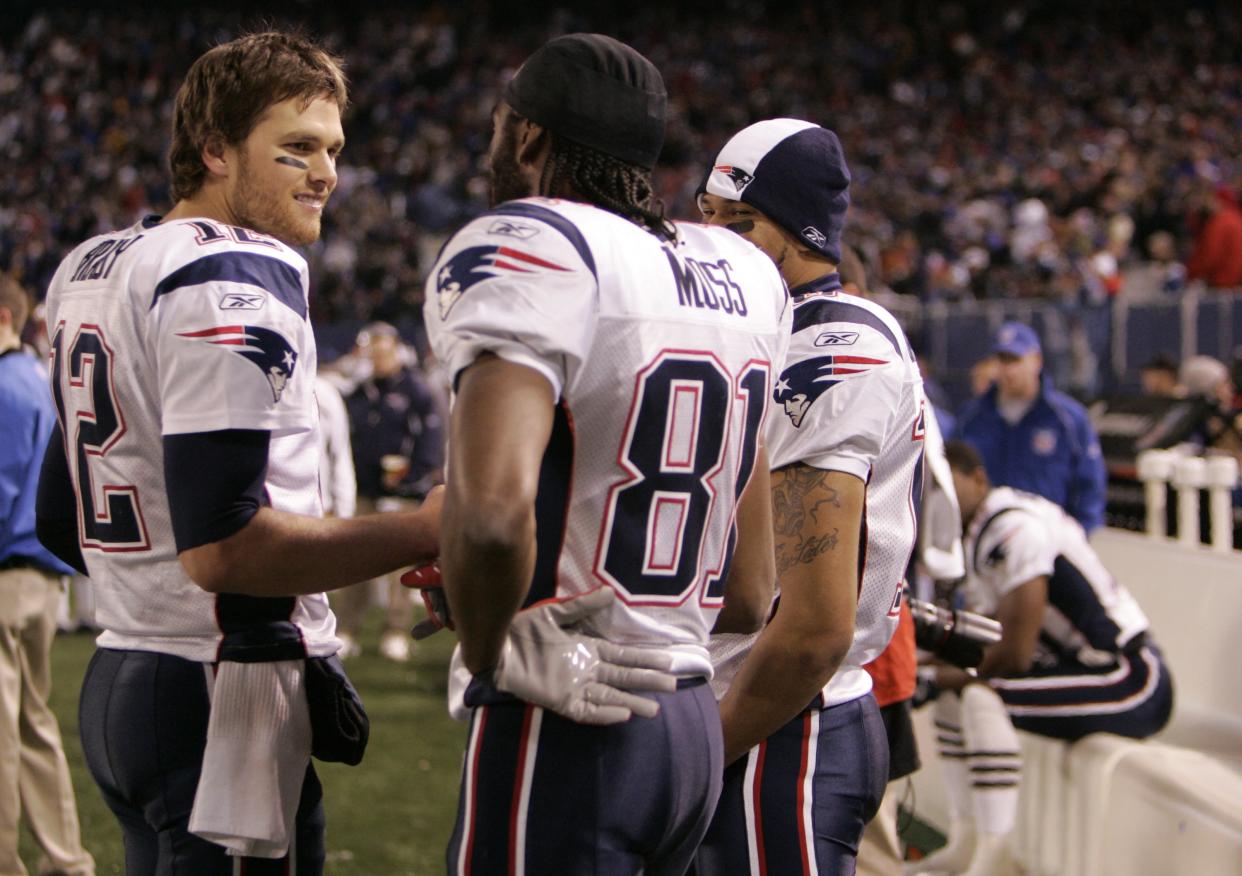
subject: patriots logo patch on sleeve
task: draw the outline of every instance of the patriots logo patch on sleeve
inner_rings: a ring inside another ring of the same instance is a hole
[[[775,402],[782,405],[795,428],[799,428],[809,408],[824,392],[851,376],[865,373],[875,366],[887,364],[886,360],[857,356],[822,356],[802,360],[785,369],[776,383],[773,396]]]
[[[177,333],[180,337],[200,339],[209,344],[226,347],[250,361],[262,372],[268,383],[273,395],[274,402],[279,402],[282,394],[293,374],[298,354],[291,344],[280,332],[264,327],[240,325],[214,327],[198,331]]]
[[[538,273],[541,269],[564,272],[570,269],[514,248],[506,246],[477,246],[463,249],[442,266],[437,275],[437,288],[440,316],[444,320],[462,295],[479,282],[508,273]]]

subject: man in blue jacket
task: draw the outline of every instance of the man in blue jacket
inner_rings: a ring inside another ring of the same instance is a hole
[[[51,650],[60,591],[60,577],[73,571],[38,542],[35,531],[35,497],[40,465],[57,416],[42,363],[22,346],[20,338],[30,305],[22,288],[12,279],[0,273],[0,874],[26,874],[18,853],[19,822],[24,821],[47,859],[47,871],[76,876],[94,876],[93,857],[82,848],[74,792],[56,717],[48,702],[51,684]]]
[[[1050,378],[1042,374],[1043,360],[1039,338],[1031,327],[1014,321],[1001,326],[993,350],[1000,364],[996,381],[984,394],[965,405],[957,424],[957,436],[976,448],[983,458],[989,479],[997,486],[1007,486],[1038,494],[1058,504],[1090,533],[1104,521],[1106,473],[1096,433],[1082,405],[1053,387]]]

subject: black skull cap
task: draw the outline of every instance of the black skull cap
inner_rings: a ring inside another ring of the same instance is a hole
[[[652,62],[628,45],[603,34],[577,33],[554,38],[532,53],[505,88],[504,99],[517,113],[564,138],[647,170],[653,169],[663,144],[667,98],[662,76]]]

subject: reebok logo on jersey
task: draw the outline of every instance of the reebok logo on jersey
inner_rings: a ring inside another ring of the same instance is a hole
[[[814,345],[818,347],[827,346],[842,346],[853,345],[858,340],[859,334],[856,332],[822,332],[814,341]]]
[[[507,273],[538,273],[541,269],[565,272],[569,269],[520,250],[503,246],[479,246],[467,248],[456,254],[438,271],[437,279],[440,319],[446,319],[450,311],[464,293],[476,284],[487,279]]]
[[[260,310],[266,302],[266,295],[259,293],[243,293],[231,292],[221,295],[218,306],[220,310]]]
[[[527,240],[534,237],[540,232],[539,228],[522,224],[506,219],[499,219],[489,227],[488,233],[513,237],[523,240]]]
[[[782,404],[795,429],[800,427],[810,406],[827,390],[849,376],[866,373],[873,366],[888,364],[885,360],[856,356],[823,356],[802,360],[784,370],[775,386],[773,397],[775,403]]]
[[[255,364],[266,378],[273,395],[274,402],[279,402],[282,394],[292,376],[298,355],[286,338],[278,332],[269,328],[254,326],[234,325],[217,327],[191,332],[177,333],[181,337],[197,339],[213,345],[226,347]]]
[[[733,183],[737,192],[740,194],[754,179],[753,175],[748,173],[740,168],[730,165],[717,165],[712,169],[727,176]]]

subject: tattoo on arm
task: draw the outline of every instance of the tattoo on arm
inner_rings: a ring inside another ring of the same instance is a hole
[[[814,522],[821,506],[842,507],[837,489],[825,485],[829,472],[802,465],[794,465],[773,473],[772,482],[774,529],[778,535],[800,536],[806,524],[808,512]]]
[[[799,538],[796,545],[792,545],[787,542],[779,542],[776,547],[776,559],[778,575],[799,564],[809,564],[819,556],[835,549],[839,540],[839,529],[834,528],[832,532],[807,538]]]
[[[843,505],[838,491],[826,483],[829,472],[798,464],[773,473],[772,486],[774,529],[777,537],[776,556],[778,575],[797,565],[810,563],[823,554],[835,549],[839,542],[839,528],[834,527],[830,532],[816,531],[822,507],[839,508]]]

